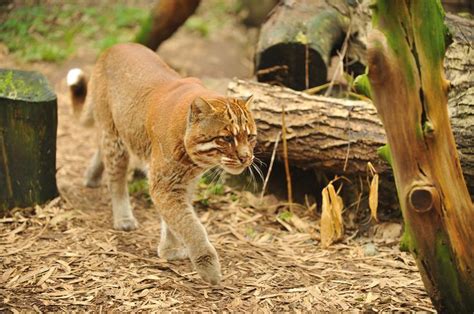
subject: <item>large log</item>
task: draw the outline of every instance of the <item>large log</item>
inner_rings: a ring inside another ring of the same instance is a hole
[[[283,0],[273,11],[266,22],[262,26],[256,50],[255,63],[256,74],[259,81],[277,83],[298,90],[302,90],[325,83],[328,79],[327,75],[332,56],[341,46],[348,31],[350,35],[350,48],[347,52],[352,62],[363,61],[365,46],[363,42],[359,40],[364,34],[369,18],[363,11],[348,5],[346,0]],[[363,67],[358,66],[358,72],[363,72]],[[355,7],[357,2],[353,2]]]
[[[474,195],[474,183],[472,179],[474,176],[474,168],[470,162],[474,157],[474,48],[474,20],[459,17],[451,14],[447,14],[445,21],[452,36],[452,42],[447,49],[444,62],[446,77],[450,82],[450,88],[448,96],[448,107],[452,126],[464,174],[468,182],[468,186],[471,195]]]
[[[36,72],[0,69],[0,216],[6,214],[8,209],[16,206],[23,207],[45,202],[57,196],[58,192],[56,184],[56,142],[57,120],[57,102],[56,97],[44,76]]]
[[[236,80],[229,83],[228,88],[228,95],[236,97],[243,97],[253,94],[254,100],[252,109],[258,126],[258,144],[257,151],[262,157],[267,159],[271,156],[275,140],[282,127],[281,122],[282,106],[285,106],[288,143],[288,154],[291,165],[305,169],[318,169],[342,175],[361,174],[366,173],[367,167],[367,162],[371,162],[379,173],[389,172],[389,165],[380,158],[377,152],[379,148],[386,144],[386,137],[382,124],[374,106],[371,102],[310,95],[283,87],[250,81]],[[470,122],[474,113],[474,106],[468,106],[469,114],[464,110],[459,110],[460,105],[454,101],[449,103],[452,114],[453,131],[462,130]],[[462,154],[461,159],[463,163],[465,176],[471,188],[474,188],[474,154]],[[470,136],[457,136],[458,146],[471,148],[472,141]],[[282,159],[282,149],[280,145],[277,151],[277,158]]]
[[[373,105],[367,102],[311,96],[285,88],[245,81],[236,81],[229,86],[229,93],[234,96],[254,94],[256,99],[255,112],[260,128],[260,149],[262,154],[268,157],[271,153],[273,142],[281,127],[280,104],[285,103],[290,128],[289,151],[291,164],[304,169],[312,168],[321,169],[340,174],[361,173],[366,171],[366,162],[371,161],[380,173],[386,172],[389,166],[381,161],[377,154],[377,149],[385,144],[385,133]],[[472,77],[474,70],[474,21],[449,14],[445,18],[453,38],[447,50],[444,65],[447,77],[451,83],[448,106],[453,130],[464,174],[471,195],[474,195],[474,81]],[[341,171],[348,159],[345,172]]]
[[[374,30],[369,38],[368,61],[372,96],[386,131],[391,162],[395,178],[400,205],[404,217],[406,242],[416,261],[429,296],[437,310],[442,313],[474,313],[474,253],[472,249],[474,241],[474,206],[464,181],[447,110],[449,82],[444,78],[443,61],[446,52],[445,43],[446,30],[443,20],[443,13],[439,1],[425,0],[404,1],[394,0],[377,0],[373,5]]]

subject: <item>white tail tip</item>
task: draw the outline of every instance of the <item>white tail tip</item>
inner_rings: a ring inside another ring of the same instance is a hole
[[[78,84],[80,80],[84,77],[84,73],[81,69],[77,68],[72,68],[74,69],[69,70],[66,80],[68,86],[72,86]]]

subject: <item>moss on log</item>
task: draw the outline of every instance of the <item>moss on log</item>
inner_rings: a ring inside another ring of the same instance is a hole
[[[369,38],[368,61],[372,96],[386,131],[399,199],[405,221],[407,245],[415,257],[426,288],[437,310],[441,312],[469,313],[474,311],[474,252],[471,247],[474,242],[474,207],[464,180],[448,115],[447,105],[449,85],[444,76],[443,63],[445,51],[446,28],[443,22],[443,11],[439,1],[425,0],[402,1],[394,0],[378,0],[373,5],[373,19],[374,29]]]
[[[39,73],[4,69],[0,69],[0,215],[6,214],[7,210],[13,207],[24,207],[50,200],[58,195],[55,176],[56,172],[56,162],[57,102],[56,97],[43,75]]]

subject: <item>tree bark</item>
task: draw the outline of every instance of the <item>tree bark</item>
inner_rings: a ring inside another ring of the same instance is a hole
[[[43,76],[36,72],[30,72],[0,69],[0,216],[6,214],[8,209],[15,207],[24,207],[50,200],[58,195],[55,176],[56,172],[56,142],[57,120],[57,102],[56,97]]]
[[[144,22],[138,35],[135,41],[142,44],[156,51],[162,42],[172,36],[177,29],[195,12],[201,0],[158,0],[153,8],[149,18]]]
[[[397,187],[398,195],[405,223],[405,230],[410,250],[414,255],[424,283],[434,305],[439,312],[470,313],[474,312],[474,252],[471,247],[474,242],[474,208],[464,180],[449,120],[447,107],[449,82],[444,77],[443,60],[445,53],[445,29],[442,9],[439,2],[428,0],[405,1],[391,0],[378,0],[373,6],[374,29],[370,35],[368,52],[369,76],[373,98],[387,134],[388,149]]]
[[[448,96],[448,108],[451,120],[452,127],[463,170],[471,196],[474,195],[474,167],[471,161],[474,160],[474,48],[474,20],[459,17],[451,14],[447,14],[445,21],[452,35],[452,42],[447,49],[444,62],[444,66],[446,73],[446,77],[450,82],[450,88]]]
[[[365,27],[368,21],[368,16],[364,19],[354,18],[352,23],[349,16],[355,13],[345,0],[330,1],[326,0],[284,0],[275,8],[261,29],[256,55],[256,74],[259,82],[269,82],[281,84],[296,90],[301,90],[320,85],[327,81],[327,74],[331,56],[341,45],[348,30],[353,36],[351,40],[355,48],[359,43],[357,39],[361,29],[354,24],[362,22]],[[358,49],[352,49],[355,53]],[[360,54],[356,59],[361,58]]]
[[[276,138],[281,129],[281,123],[282,105],[285,105],[286,123],[288,130],[288,154],[291,165],[305,169],[318,169],[342,175],[363,174],[367,169],[367,162],[371,162],[380,174],[391,172],[389,165],[380,158],[376,151],[387,143],[384,129],[374,105],[370,102],[310,95],[283,87],[249,81],[237,80],[229,83],[228,88],[228,96],[243,97],[253,94],[255,99],[252,108],[258,127],[258,142],[257,153],[267,160],[271,156]],[[454,130],[462,130],[474,113],[474,107],[467,115],[465,111],[457,110],[458,103],[453,101],[449,104],[453,113],[452,120]],[[465,175],[468,181],[474,186],[474,156],[470,154],[462,154]],[[468,147],[470,142],[470,137],[458,136],[459,146]],[[281,144],[277,152],[277,158],[282,159]]]

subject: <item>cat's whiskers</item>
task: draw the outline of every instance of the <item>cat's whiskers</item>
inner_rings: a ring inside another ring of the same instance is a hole
[[[256,162],[261,166],[267,166],[267,164],[260,159],[258,157],[254,156],[254,161]]]
[[[263,183],[264,181],[264,176],[262,171],[259,167],[259,166],[254,163],[253,162],[250,166],[250,168],[254,168],[258,174],[262,181]]]
[[[248,168],[251,178],[251,182],[249,182],[249,184],[252,183],[252,188],[256,193],[257,188],[258,184],[257,186],[256,178],[252,169],[252,167],[248,167],[247,170]]]

